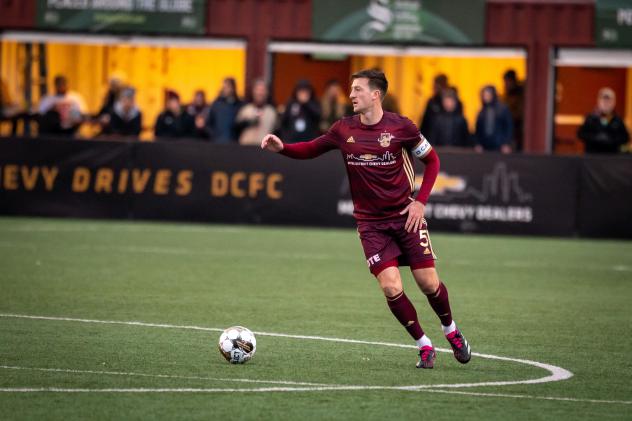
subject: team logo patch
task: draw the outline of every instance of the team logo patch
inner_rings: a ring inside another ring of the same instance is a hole
[[[392,138],[392,134],[388,133],[381,133],[381,134],[378,140],[380,144],[380,146],[385,147],[385,148],[389,146]]]

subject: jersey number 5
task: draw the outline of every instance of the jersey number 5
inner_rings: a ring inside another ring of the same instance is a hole
[[[420,244],[421,246],[426,248],[429,247],[430,242],[429,238],[429,234],[427,229],[424,229],[419,231],[420,241],[421,239]]]

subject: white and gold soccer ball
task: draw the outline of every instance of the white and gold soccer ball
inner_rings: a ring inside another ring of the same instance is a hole
[[[254,334],[247,328],[240,326],[234,326],[226,329],[220,336],[218,345],[220,352],[227,361],[233,364],[242,364],[250,360],[254,355],[256,351],[256,339]]]

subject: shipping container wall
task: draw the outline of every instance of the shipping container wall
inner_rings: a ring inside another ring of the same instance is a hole
[[[525,104],[525,151],[530,152],[552,152],[552,110],[554,84],[551,57],[553,48],[557,46],[572,46],[585,47],[594,46],[594,0],[578,0],[550,2],[534,1],[513,1],[491,0],[487,2],[486,17],[486,44],[491,45],[518,45],[526,47],[528,56],[527,67],[528,77]]]
[[[249,81],[266,73],[267,42],[272,39],[310,40],[311,34],[312,0],[208,0],[207,33],[214,36],[229,36],[246,38],[248,42],[247,53],[246,78]]]
[[[0,28],[13,29],[26,29],[33,28],[35,24],[35,0],[0,0]]]

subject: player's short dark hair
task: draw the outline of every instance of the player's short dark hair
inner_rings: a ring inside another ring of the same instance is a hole
[[[383,100],[387,92],[388,88],[388,82],[383,72],[379,70],[375,69],[366,69],[355,73],[351,75],[351,80],[362,78],[368,78],[368,83],[370,88],[379,90],[381,94],[381,99]]]

